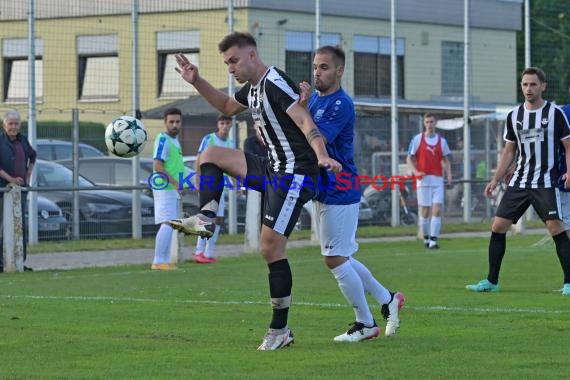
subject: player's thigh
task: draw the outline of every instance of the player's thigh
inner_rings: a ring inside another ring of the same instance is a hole
[[[240,150],[215,146],[210,146],[203,151],[200,155],[200,164],[209,163],[213,163],[226,173],[233,177],[244,177],[246,174],[247,163],[245,157],[244,152]]]
[[[155,217],[155,223],[158,224],[169,220],[178,218],[178,195],[176,190],[153,190],[154,205]]]
[[[561,210],[560,193],[557,188],[548,188],[544,189],[528,189],[530,201],[536,212],[538,214],[542,221],[559,219],[562,220],[563,214]]]
[[[432,204],[438,204],[442,205],[444,201],[444,186],[442,185],[436,185],[438,186],[433,186],[431,187],[432,191],[431,192]]]
[[[344,205],[331,205],[315,202],[315,212],[321,248],[321,254],[324,256],[341,256],[348,257],[355,253],[358,249],[358,245],[356,241],[356,232],[358,223],[359,203]]]
[[[431,207],[432,203],[432,187],[430,186],[421,186],[417,188],[417,195],[418,205],[424,207]]]
[[[267,182],[267,173],[266,173],[268,162],[267,158],[251,154],[247,152],[244,152],[247,170],[245,176],[241,180],[243,186],[250,190],[260,191],[263,195],[265,185]]]
[[[502,218],[510,220],[515,224],[525,212],[531,204],[529,194],[526,188],[524,189],[509,187],[508,186],[500,202],[495,215]]]
[[[284,175],[272,174],[270,182],[265,185],[264,190],[264,207],[263,224],[280,234],[288,237],[292,231],[298,219],[304,204],[309,200],[313,198],[315,191],[313,187],[303,185],[308,179],[316,183],[316,178],[298,174]]]

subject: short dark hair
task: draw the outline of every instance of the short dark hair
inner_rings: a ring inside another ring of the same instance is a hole
[[[524,75],[536,75],[541,83],[545,83],[546,81],[546,76],[545,72],[541,69],[537,67],[529,67],[525,69],[524,69],[522,73],[521,74],[521,80]]]
[[[167,116],[172,115],[178,115],[182,117],[182,113],[180,109],[175,107],[170,107],[172,108],[168,108],[164,113],[164,119],[166,122]]]
[[[222,39],[218,45],[219,51],[223,53],[232,47],[236,46],[242,48],[248,46],[252,47],[257,48],[257,44],[255,39],[250,33],[244,32],[234,32],[227,35]]]
[[[336,65],[339,66],[344,66],[345,64],[345,54],[342,48],[338,46],[328,45],[326,45],[321,47],[316,50],[315,54],[330,54],[332,55]]]
[[[225,120],[230,120],[231,122],[232,118],[232,117],[222,114],[219,114],[217,117],[216,121]]]
[[[423,116],[424,119],[428,118],[432,118],[436,120],[437,120],[437,118],[434,114],[430,112],[426,112]]]

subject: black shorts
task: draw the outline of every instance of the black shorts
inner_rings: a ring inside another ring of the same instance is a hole
[[[547,188],[531,189],[508,187],[507,188],[496,211],[496,216],[511,220],[516,223],[525,212],[531,204],[532,205],[542,221],[560,219],[561,221],[561,210],[559,192],[558,188]]]
[[[267,158],[254,155],[244,152],[247,166],[247,174],[245,179],[243,179],[243,185],[248,189],[260,191],[264,194],[263,217],[263,224],[288,238],[298,219],[304,204],[315,196],[315,188],[311,184],[317,184],[317,176],[298,174],[275,173],[270,170]]]

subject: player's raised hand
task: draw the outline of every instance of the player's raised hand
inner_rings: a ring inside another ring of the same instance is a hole
[[[564,188],[566,189],[570,189],[570,176],[568,173],[568,172],[563,174],[562,179],[564,182]]]
[[[486,186],[484,190],[484,195],[488,198],[492,198],[493,194],[493,192],[495,189],[497,185],[497,181],[493,179],[486,185]]]
[[[300,97],[299,102],[303,105],[305,106],[310,96],[311,92],[311,85],[305,81],[304,81],[299,84],[300,92]]]
[[[185,55],[181,54],[176,54],[175,57],[178,67],[175,67],[175,69],[181,76],[184,80],[193,85],[199,77],[198,67],[192,64]]]

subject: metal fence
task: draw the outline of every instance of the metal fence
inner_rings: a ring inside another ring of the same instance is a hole
[[[201,74],[225,92],[232,84],[216,45],[229,30],[247,31],[256,37],[260,54],[266,63],[282,68],[296,81],[311,80],[312,53],[317,45],[333,44],[342,46],[348,55],[343,86],[354,98],[358,113],[355,144],[356,160],[363,174],[392,172],[391,159],[397,154],[402,171],[407,146],[413,135],[421,131],[421,115],[427,111],[435,113],[440,120],[463,116],[465,88],[472,117],[468,147],[460,148],[456,145],[465,135],[462,128],[440,131],[454,150],[454,179],[462,178],[461,164],[465,150],[472,152],[473,170],[469,180],[477,181],[474,174],[480,161],[488,162],[488,170],[495,166],[503,121],[496,117],[474,117],[494,114],[499,109],[512,106],[517,101],[517,39],[522,29],[522,1],[476,0],[469,1],[439,0],[428,2],[418,0],[394,1],[363,0],[358,6],[344,1],[310,1],[294,0],[282,3],[266,0],[256,2],[215,0],[188,1],[130,0],[79,2],[70,8],[67,1],[0,1],[0,32],[3,93],[0,102],[0,111],[16,109],[26,116],[32,127],[26,132],[42,154],[46,151],[44,139],[69,141],[79,158],[83,153],[79,142],[104,151],[103,128],[117,116],[135,113],[142,118],[151,138],[140,158],[151,157],[154,135],[163,128],[161,111],[173,105],[184,110],[183,131],[180,136],[184,153],[193,156],[203,135],[214,130],[217,111],[199,99],[193,87],[183,82],[174,69],[174,53],[182,53],[199,66]],[[242,116],[234,130],[238,147],[252,131],[249,116]],[[446,212],[461,215],[461,187],[448,195]],[[70,159],[69,147],[59,150],[51,140],[50,160]],[[130,217],[134,222],[130,232],[135,236],[145,214],[134,206]],[[464,13],[470,16],[470,39],[465,43]],[[62,207],[71,220],[82,217],[77,208],[70,209]],[[396,89],[396,99],[391,96],[392,81]],[[392,114],[391,104],[394,98],[397,115]],[[390,62],[393,57],[397,72],[392,72]],[[396,6],[395,19],[391,20],[392,6]],[[478,195],[468,197],[474,206]],[[392,141],[398,141],[398,147],[392,147]]]

